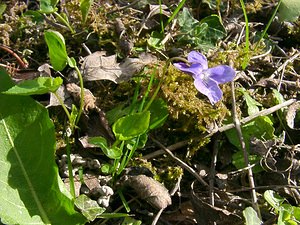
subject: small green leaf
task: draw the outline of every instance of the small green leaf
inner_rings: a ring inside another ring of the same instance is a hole
[[[49,14],[54,12],[57,11],[56,5],[58,1],[48,0],[40,0],[40,10],[38,10],[42,13],[49,13]]]
[[[262,222],[257,215],[257,213],[252,207],[248,207],[244,210],[243,211],[243,215],[246,221],[246,225],[261,225],[262,223]]]
[[[112,159],[117,159],[121,158],[122,154],[122,150],[116,147],[111,147],[113,148],[108,147],[107,142],[107,140],[103,137],[92,137],[88,139],[88,141],[89,143],[97,146],[100,147],[104,154],[108,157]]]
[[[143,134],[147,131],[149,127],[150,117],[150,113],[151,112],[148,111],[144,112],[136,113],[129,115],[128,115],[119,119],[114,123],[112,128],[115,135],[117,139],[122,140],[129,140],[133,138]]]
[[[153,31],[150,36],[150,37],[147,41],[148,45],[153,48],[155,49],[162,50],[164,47],[161,42],[163,40],[164,36],[162,33],[155,31]]]
[[[69,58],[70,57],[67,57],[67,62],[68,64],[71,68],[75,68],[77,66],[76,61],[73,57]]]
[[[101,167],[101,172],[105,174],[111,174],[113,171],[113,166],[111,164],[105,163],[106,164],[102,164]]]
[[[75,204],[76,206],[81,212],[89,221],[93,221],[94,220],[103,213],[106,209],[98,205],[97,201],[93,200],[92,200],[85,195],[80,195],[77,199],[76,197]]]
[[[110,126],[120,118],[130,113],[130,106],[126,107],[125,108],[125,104],[121,103],[122,104],[119,104],[114,108],[107,112],[106,111],[106,116]]]
[[[77,107],[73,104],[72,103],[71,114],[71,119],[70,117],[71,121],[70,122],[69,120],[70,124],[74,125],[72,124],[76,124],[76,120],[78,116],[78,111]]]
[[[56,71],[60,71],[64,69],[67,64],[68,58],[67,52],[66,49],[64,37],[58,32],[57,31],[47,30],[49,31],[45,31],[45,39],[48,46],[49,52],[50,61],[53,67]]]
[[[43,94],[51,92],[55,92],[61,85],[63,82],[62,78],[58,77],[54,78],[48,77],[39,77],[33,80],[26,80],[12,87],[2,94],[19,95],[27,96],[30,95],[36,95]]]
[[[241,91],[243,94],[246,101],[246,102],[248,109],[248,115],[252,115],[258,112],[259,112],[259,107],[257,106],[262,106],[262,104],[261,104],[251,97],[249,93],[243,88],[240,88],[239,91]]]
[[[300,15],[300,7],[299,0],[282,0],[281,5],[280,4],[278,15],[279,13],[279,18],[281,21],[285,21],[292,22],[296,21]]]
[[[264,192],[264,197],[267,202],[274,208],[278,211],[282,210],[281,209],[281,207],[280,209],[281,204],[286,200],[283,198],[274,191],[272,190],[268,190]]]
[[[126,144],[127,144],[126,147],[130,150],[134,150],[134,147],[135,145],[137,149],[140,149],[144,147],[148,139],[148,137],[147,133],[143,133],[145,134],[140,135],[138,139],[137,137],[127,141]],[[136,144],[137,138],[139,142],[137,143],[137,147]]]
[[[82,20],[84,24],[85,23],[87,19],[88,14],[91,6],[93,4],[93,0],[81,0],[80,4],[80,8],[82,16]]]

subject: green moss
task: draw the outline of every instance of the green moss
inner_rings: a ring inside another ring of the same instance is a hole
[[[192,132],[196,130],[203,132],[209,131],[213,127],[215,123],[220,124],[227,114],[228,110],[225,105],[222,101],[218,102],[215,106],[212,106],[208,100],[207,97],[199,93],[194,86],[192,77],[181,72],[172,66],[170,66],[168,71],[166,75],[161,89],[166,100],[168,104],[169,111],[172,118],[177,121],[180,129],[186,132]],[[223,100],[224,102],[228,101],[228,97],[226,85],[224,84],[222,88],[225,92]]]

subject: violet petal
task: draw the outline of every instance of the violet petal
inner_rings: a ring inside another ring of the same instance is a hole
[[[217,82],[211,79],[208,80],[204,83],[202,79],[198,78],[197,77],[194,81],[194,84],[197,90],[208,97],[212,105],[213,104],[214,104],[220,100],[223,94],[221,89],[219,87]]]
[[[206,72],[209,73],[209,79],[211,79],[218,83],[219,84],[221,84],[232,81],[234,78],[236,73],[235,73],[234,69],[229,66],[225,65],[222,65],[207,69]]]
[[[193,64],[190,66],[186,65],[185,63],[179,62],[180,63],[175,63],[173,64],[175,67],[183,72],[185,72],[194,76],[197,76],[201,74],[203,70],[203,69],[202,65],[198,64]]]
[[[202,67],[205,71],[208,67],[208,63],[206,57],[200,53],[196,51],[191,51],[188,55],[188,62],[190,62],[192,64],[201,64]]]

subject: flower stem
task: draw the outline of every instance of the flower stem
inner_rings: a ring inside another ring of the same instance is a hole
[[[75,124],[77,124],[83,111],[84,103],[84,96],[85,98],[84,91],[83,80],[82,75],[80,71],[76,65],[75,67],[74,67],[78,75],[79,79],[81,92],[80,95],[81,95],[80,98],[80,105],[78,114],[76,120]]]
[[[72,164],[70,154],[71,150],[70,149],[70,143],[69,136],[70,135],[66,134],[66,139],[65,137],[66,143],[67,156],[68,170],[69,178],[70,184],[69,182],[70,186],[70,192],[73,198],[74,200],[76,196],[75,195],[75,189],[73,173],[72,168]]]
[[[244,69],[248,66],[249,60],[249,42],[250,44],[249,39],[249,24],[246,10],[245,5],[243,0],[240,0],[241,6],[243,11],[245,22],[245,45],[244,52],[245,50],[245,55],[244,59],[242,63],[242,68]]]

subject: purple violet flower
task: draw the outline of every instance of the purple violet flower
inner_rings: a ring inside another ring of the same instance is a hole
[[[233,80],[236,74],[234,69],[226,65],[222,65],[211,68],[208,68],[208,63],[206,57],[200,53],[195,51],[191,51],[188,55],[188,61],[190,65],[182,62],[174,63],[175,67],[180,70],[191,75],[194,79],[194,84],[197,90],[208,97],[212,105],[217,102],[221,99],[223,94],[221,89],[220,89],[219,85]]]

